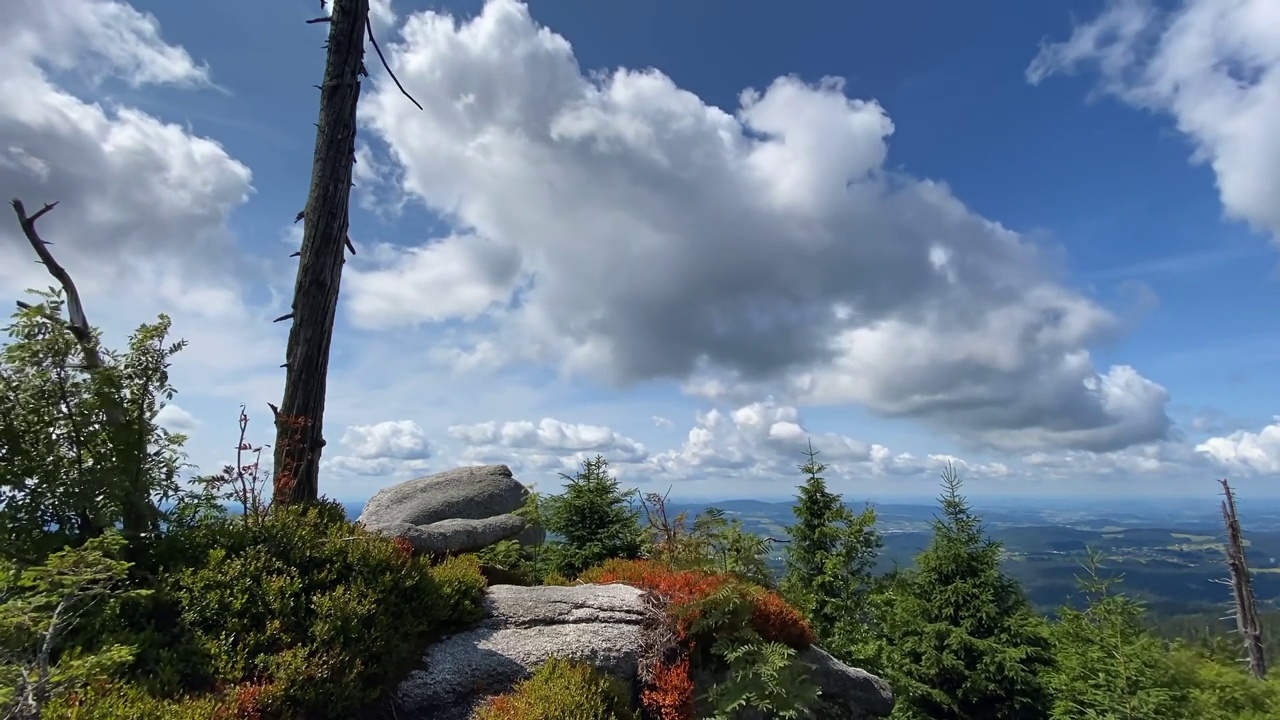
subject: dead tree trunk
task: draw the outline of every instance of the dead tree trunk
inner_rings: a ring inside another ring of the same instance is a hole
[[[1255,599],[1244,552],[1242,535],[1236,512],[1234,497],[1227,480],[1219,480],[1224,490],[1225,499],[1221,504],[1227,535],[1227,541],[1224,552],[1229,570],[1237,628],[1242,638],[1250,671],[1256,678],[1263,679],[1266,674],[1266,663]]]
[[[333,0],[327,57],[323,82],[311,180],[304,218],[304,231],[291,316],[292,325],[287,344],[286,381],[282,404],[275,412],[277,434],[274,452],[273,503],[283,505],[315,501],[318,497],[318,468],[324,441],[322,432],[329,358],[349,221],[348,214],[355,146],[356,112],[363,66],[363,39],[368,18],[368,0]]]

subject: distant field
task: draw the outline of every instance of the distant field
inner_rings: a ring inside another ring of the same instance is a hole
[[[1176,539],[1183,539],[1193,543],[1197,543],[1212,542],[1217,540],[1216,536],[1206,535],[1197,535],[1173,532],[1170,536]]]
[[[1123,577],[1122,590],[1147,601],[1149,610],[1158,617],[1218,612],[1230,597],[1228,588],[1216,581],[1226,578],[1220,539],[1208,526],[1189,528],[1131,527],[1109,524],[1087,527],[1028,524],[990,524],[987,531],[1005,547],[1005,570],[1022,584],[1034,604],[1046,614],[1078,599],[1078,580],[1088,547],[1100,551],[1106,559],[1104,573]],[[1249,562],[1256,575],[1253,587],[1264,610],[1280,610],[1280,530],[1252,531],[1246,530]],[[910,566],[915,555],[927,545],[931,537],[925,513],[912,514],[897,511],[881,524],[885,540],[879,570]],[[737,515],[751,531],[778,537],[789,520],[754,508]],[[771,563],[781,571],[780,549]]]

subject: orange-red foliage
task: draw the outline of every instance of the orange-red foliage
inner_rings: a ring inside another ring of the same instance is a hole
[[[751,620],[752,627],[765,639],[781,643],[798,650],[803,650],[814,644],[816,638],[810,626],[802,614],[776,593],[771,591],[763,591],[756,594]]]
[[[738,587],[751,604],[750,625],[763,639],[782,643],[799,650],[809,647],[816,639],[803,615],[776,593],[746,583],[730,575],[697,570],[676,570],[651,560],[611,560],[584,573],[579,579],[591,583],[622,583],[655,593],[667,601],[669,615],[677,619],[676,627],[684,650],[676,663],[661,663],[655,669],[651,680],[641,692],[641,702],[649,717],[659,720],[691,720],[694,712],[694,686],[691,673],[689,651],[693,644],[687,633],[697,616],[700,603],[727,587]]]
[[[652,682],[641,693],[641,703],[648,716],[654,720],[691,720],[694,712],[694,686],[691,676],[688,656],[683,656],[673,664],[661,664],[655,670]]]
[[[407,538],[401,537],[395,537],[393,540],[393,544],[402,556],[407,559],[413,557],[414,550],[414,546]]]
[[[593,583],[621,583],[657,593],[670,603],[672,611],[680,617],[679,630],[685,633],[696,616],[696,604],[731,584],[741,582],[728,575],[696,570],[673,570],[652,560],[611,560],[587,572],[579,579]],[[765,640],[780,642],[796,649],[805,649],[815,642],[814,634],[802,614],[774,592],[743,584],[743,592],[749,596],[752,604],[751,625]]]
[[[264,701],[264,696],[270,692],[272,688],[266,684],[243,684],[236,687],[232,703],[232,709],[233,717],[237,720],[261,720]]]
[[[488,699],[484,702],[484,706],[490,717],[512,718],[516,718],[520,717],[520,708],[514,695],[500,695]]]
[[[650,560],[626,560],[614,559],[583,573],[580,579],[590,583],[621,583],[653,592],[662,597],[674,607],[686,607],[719,591],[732,580],[728,576],[695,570],[673,570],[666,566]]]

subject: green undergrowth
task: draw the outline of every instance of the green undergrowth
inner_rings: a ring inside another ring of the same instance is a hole
[[[479,707],[473,715],[473,720],[638,720],[639,716],[631,706],[629,690],[624,682],[607,675],[584,663],[553,657],[538,667],[530,678],[520,683],[508,694],[490,699]]]
[[[85,690],[64,693],[46,709],[46,716],[71,718],[222,717],[347,719],[376,713],[390,706],[392,689],[420,661],[422,649],[440,636],[478,620],[484,584],[476,557],[460,556],[437,563],[413,555],[403,543],[374,535],[346,519],[338,503],[322,502],[304,509],[282,508],[256,516],[214,516],[173,528],[149,549],[146,566],[133,563],[129,583],[147,590],[92,608],[70,632],[62,660],[108,647],[125,649],[117,672],[96,673]]]

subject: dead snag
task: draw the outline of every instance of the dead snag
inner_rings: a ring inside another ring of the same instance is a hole
[[[102,361],[96,344],[93,340],[91,328],[87,320],[79,293],[70,275],[56,260],[48,248],[50,244],[40,237],[35,226],[37,220],[54,209],[58,203],[47,203],[33,215],[28,216],[21,200],[13,198],[11,204],[17,216],[22,230],[41,262],[59,283],[66,295],[69,320],[65,322],[60,318],[50,318],[65,325],[82,348],[85,369],[91,372],[102,367]]]
[[[1235,500],[1227,479],[1221,479],[1220,483],[1223,487],[1225,498],[1221,505],[1227,536],[1224,552],[1230,575],[1230,582],[1233,592],[1234,613],[1238,631],[1242,638],[1250,672],[1259,679],[1265,678],[1267,669],[1256,603],[1251,581],[1251,576],[1246,563],[1242,534],[1236,512]]]
[[[369,24],[369,0],[334,0],[331,16],[312,19],[308,23],[328,23],[330,27],[314,154],[312,175],[306,207],[294,221],[305,220],[292,312],[276,320],[293,319],[286,352],[286,381],[283,401],[278,409],[273,407],[277,431],[274,460],[273,503],[278,506],[318,500],[318,467],[324,442],[322,428],[329,357],[343,262],[343,247],[356,254],[348,235],[350,190],[355,159],[356,113],[362,76],[368,76],[363,61],[363,39],[366,33],[389,76],[405,96],[421,110],[422,106],[407,92],[387,63]]]
[[[328,52],[322,85],[311,181],[307,200],[286,357],[287,368],[284,395],[276,419],[277,438],[274,447],[274,503],[281,506],[318,499],[318,467],[324,442],[322,426],[331,343],[349,223],[349,204],[356,129],[356,113],[363,67],[363,39],[368,18],[368,0],[335,0],[329,24]]]

